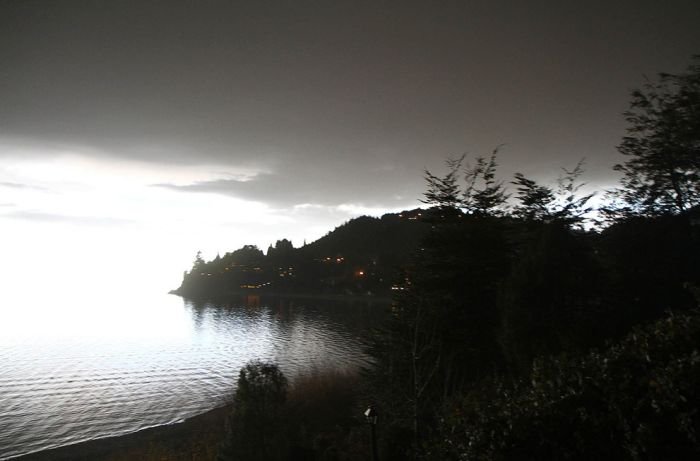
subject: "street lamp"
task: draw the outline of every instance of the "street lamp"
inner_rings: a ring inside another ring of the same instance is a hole
[[[376,427],[377,419],[378,415],[376,410],[371,404],[364,413],[365,418],[370,427],[371,433],[372,451],[373,461],[378,461],[377,449],[376,438]]]

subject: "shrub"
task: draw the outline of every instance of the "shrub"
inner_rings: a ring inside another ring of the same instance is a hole
[[[650,459],[700,459],[698,403],[700,399],[700,312],[693,311],[669,316],[644,328],[638,328],[619,342],[602,351],[593,351],[582,357],[561,357],[536,360],[528,380],[510,384],[498,379],[491,380],[464,396],[445,411],[439,438],[433,441],[432,454],[440,459],[490,460],[513,459]]]

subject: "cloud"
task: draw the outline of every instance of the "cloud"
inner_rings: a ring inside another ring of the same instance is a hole
[[[360,172],[349,169],[345,172],[327,172],[298,169],[287,173],[263,173],[246,180],[236,179],[220,179],[194,182],[187,184],[178,184],[160,183],[152,186],[184,192],[197,193],[211,193],[264,203],[274,208],[289,208],[302,205],[335,206],[347,204],[369,207],[395,207],[415,203],[420,194],[421,180],[410,183],[398,175],[393,175],[383,171]]]
[[[37,186],[21,183],[2,181],[4,182],[0,182],[0,186],[9,188],[18,189],[30,190],[41,191],[47,191],[48,189],[43,187]]]
[[[38,211],[18,210],[0,215],[6,218],[43,223],[69,224],[76,225],[96,227],[109,227],[130,225],[135,223],[135,221],[126,219],[109,217],[87,216],[66,215],[42,212]]]

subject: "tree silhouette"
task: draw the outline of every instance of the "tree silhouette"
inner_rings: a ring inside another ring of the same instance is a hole
[[[206,263],[202,257],[201,252],[202,251],[197,251],[196,255],[191,272],[194,274],[197,274],[203,270],[206,264]]]
[[[700,203],[700,56],[696,56],[695,61],[684,73],[676,75],[661,73],[657,82],[649,82],[640,89],[633,91],[630,109],[624,115],[630,125],[622,142],[618,147],[619,152],[629,158],[624,163],[615,165],[615,169],[623,174],[621,181],[622,185],[613,195],[623,202],[617,211],[627,215],[632,214],[651,216],[673,213],[681,213]]]
[[[516,187],[516,197],[520,203],[513,209],[513,214],[518,217],[530,221],[544,221],[550,219],[552,215],[552,205],[555,200],[554,192],[551,187],[539,184],[533,180],[526,178],[522,173],[516,172],[512,182]]]
[[[230,428],[229,435],[221,448],[218,459],[222,461],[233,460],[268,460],[283,459],[288,449],[283,432],[283,411],[287,396],[287,380],[277,365],[258,361],[251,361],[240,370],[232,413],[229,420]]]
[[[567,226],[577,226],[583,222],[586,214],[593,210],[588,204],[595,193],[580,194],[580,189],[586,185],[578,180],[583,173],[583,159],[572,170],[562,169],[564,174],[557,179],[557,188],[541,185],[533,180],[527,178],[521,173],[515,173],[513,183],[516,187],[516,197],[519,202],[513,210],[513,215],[527,221],[537,221],[546,222],[557,221]]]
[[[463,155],[456,159],[447,159],[445,163],[448,169],[447,174],[441,177],[436,176],[429,171],[425,169],[424,177],[427,183],[427,189],[424,195],[425,199],[420,201],[437,208],[442,212],[459,210],[462,206],[461,188],[459,184],[459,176],[465,156]]]
[[[488,159],[481,157],[477,157],[474,166],[466,168],[465,174],[466,186],[463,195],[462,204],[468,214],[472,214],[478,216],[503,216],[505,213],[505,206],[509,196],[506,192],[502,181],[496,179],[496,175],[497,165],[496,158],[499,148],[495,148]]]
[[[427,189],[421,202],[433,206],[444,218],[445,212],[453,215],[458,211],[477,216],[503,216],[505,212],[505,206],[509,196],[506,192],[503,182],[496,178],[497,165],[496,158],[499,149],[497,147],[488,158],[477,156],[473,166],[467,165],[463,167],[466,154],[458,158],[446,160],[447,173],[442,178],[426,170],[424,176],[427,183]],[[463,173],[464,187],[460,185],[459,173]]]
[[[432,227],[419,245],[395,303],[390,321],[376,338],[369,351],[376,359],[371,375],[374,382],[375,399],[381,401],[388,421],[387,449],[399,459],[415,457],[429,437],[442,404],[451,396],[462,391],[470,383],[492,372],[501,362],[497,334],[499,316],[497,310],[497,295],[502,280],[508,272],[510,248],[505,236],[505,220],[500,217],[506,197],[502,181],[496,179],[495,151],[489,159],[477,158],[475,166],[461,170],[464,157],[446,162],[448,173],[441,177],[426,171],[427,189],[424,202],[434,206],[425,213]],[[460,185],[460,172],[466,184]]]

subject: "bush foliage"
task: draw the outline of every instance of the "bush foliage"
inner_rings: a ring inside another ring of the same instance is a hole
[[[700,456],[698,403],[700,399],[700,312],[695,311],[671,315],[645,328],[637,328],[623,339],[603,350],[576,357],[563,356],[535,361],[528,379],[512,384],[500,379],[486,381],[449,406],[441,425],[441,436],[435,440],[432,455],[437,459],[493,460],[518,459],[696,459]]]

